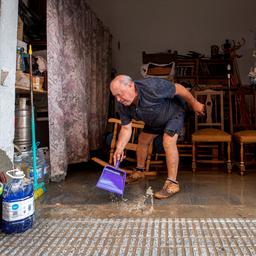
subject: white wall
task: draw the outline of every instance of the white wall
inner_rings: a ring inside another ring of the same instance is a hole
[[[248,79],[247,75],[253,62],[252,53],[254,44],[253,39],[253,35],[250,30],[256,29],[256,0],[197,0],[193,1],[185,0],[160,0],[156,1],[150,0],[109,0],[105,1],[97,0],[86,0],[97,15],[110,29],[113,36],[113,58],[114,64],[119,73],[126,73],[136,78],[140,78],[140,67],[142,63],[142,51],[151,52],[156,52],[169,50],[177,50],[181,54],[186,54],[190,49],[204,54],[210,56],[210,46],[216,44],[220,46],[224,43],[225,39],[240,40],[243,36],[246,40],[246,44],[238,53],[244,56],[238,60],[242,80],[244,84],[248,84]],[[117,48],[117,42],[120,41],[121,47],[119,51]]]
[[[13,157],[13,150],[14,128],[14,117],[15,95],[15,86],[16,54],[17,30],[18,4],[18,0],[0,0],[0,69],[9,71],[9,74],[4,84],[4,86],[0,85],[0,149],[6,152],[8,156],[12,159]]]

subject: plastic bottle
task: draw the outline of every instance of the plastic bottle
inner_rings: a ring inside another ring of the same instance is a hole
[[[49,164],[45,161],[44,170],[44,180],[45,184],[48,184],[50,181],[50,170],[49,172],[50,168]]]
[[[37,173],[37,178],[38,178],[37,182],[40,183],[44,181],[45,164],[44,160],[37,157],[36,159]],[[29,168],[29,177],[33,182],[34,178],[34,173],[33,164],[32,160],[31,160],[27,162],[27,164]]]
[[[14,155],[14,169],[17,169],[22,170],[22,159],[21,155]]]
[[[11,178],[8,183],[4,185],[3,198],[2,197],[3,202],[2,221],[2,231],[7,234],[16,233],[20,233],[32,228],[34,220],[34,194],[33,183],[28,179],[24,178],[25,176],[23,172],[17,169],[12,170],[5,173]]]
[[[49,183],[50,179],[50,170],[49,157],[49,153],[48,148],[38,148],[37,153],[37,155],[42,162],[44,167],[44,181],[47,185]]]

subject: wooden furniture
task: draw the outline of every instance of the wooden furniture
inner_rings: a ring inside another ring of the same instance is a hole
[[[175,81],[182,84],[189,84],[193,86],[204,85],[208,85],[210,86],[222,84],[223,86],[227,86],[227,75],[228,71],[227,70],[228,64],[233,65],[231,60],[226,60],[206,58],[193,58],[189,59],[179,59],[175,60],[176,68]],[[238,82],[236,71],[231,74],[232,78],[232,87],[236,87]]]
[[[230,174],[232,168],[231,163],[231,135],[225,132],[224,129],[223,91],[216,91],[208,89],[201,91],[195,91],[194,94],[196,99],[201,102],[205,104],[205,116],[195,116],[195,131],[192,135],[192,169],[195,173],[198,162],[207,163],[227,163],[227,169]],[[226,153],[227,157],[227,161],[220,158],[218,153],[218,159],[210,157],[207,159],[198,158],[196,150],[198,144],[206,144],[209,149],[209,144],[216,145],[220,144],[223,154],[224,150],[223,144],[226,143],[227,144],[227,149]]]
[[[49,147],[49,132],[48,111],[48,105],[47,101],[48,93],[47,91],[39,88],[33,88],[34,100],[35,110],[36,132],[36,136],[37,140],[40,144],[40,147]],[[29,98],[30,93],[30,89],[28,86],[24,86],[24,84],[19,84],[16,79],[15,89],[16,95],[16,103],[20,97],[23,98]],[[20,72],[21,71],[17,71],[16,74]]]
[[[237,132],[233,134],[233,137],[235,142],[239,143],[240,147],[240,174],[243,175],[244,175],[245,169],[245,146],[251,144],[256,144],[256,130],[245,130],[243,131]],[[254,155],[253,157],[255,157]]]
[[[145,50],[142,54],[142,60],[143,64],[151,63],[166,64],[173,62],[175,62],[175,72],[174,81],[182,84],[188,87],[196,87],[201,84],[208,85],[217,85],[221,84],[224,86],[228,86],[227,77],[228,70],[228,65],[230,65],[231,87],[235,87],[239,84],[240,78],[233,59],[204,58],[200,57],[200,58],[185,56],[182,57],[177,54],[177,52],[173,52],[169,51],[165,53],[146,53]],[[170,68],[166,67],[159,70],[160,74],[168,74]],[[158,76],[157,70],[151,70],[151,74],[155,74]]]
[[[240,148],[239,157],[240,175],[244,175],[245,169],[245,164],[247,164],[255,162],[256,155],[255,151],[256,143],[256,91],[252,89],[241,88],[235,92],[233,101],[235,105],[233,113],[234,126],[234,130],[236,131],[233,135],[234,142],[239,144]]]
[[[96,157],[93,157],[92,160],[101,165],[105,167],[105,166],[109,165],[113,165],[113,156],[115,149],[118,137],[119,131],[121,127],[121,120],[119,119],[113,118],[109,118],[108,121],[111,124],[113,124],[113,134],[110,147],[109,163],[106,162]],[[138,121],[133,121],[132,124],[132,135],[130,140],[125,149],[127,151],[131,151],[136,152],[137,146],[137,137],[140,131],[140,130],[144,128],[144,122]],[[148,151],[148,155],[146,161],[146,166],[144,174],[147,176],[154,176],[158,173],[154,171],[149,171],[149,169],[151,161],[152,147],[152,143],[149,147]],[[120,167],[120,169],[125,171],[129,174],[133,173],[133,171],[126,168],[122,169]],[[127,157],[124,159],[131,161],[136,161],[136,158]]]
[[[16,85],[15,88],[17,93],[24,94],[28,94],[30,91],[30,89],[22,87],[23,86]],[[45,94],[49,93],[48,92],[44,90],[40,89],[33,89],[33,92],[37,94],[39,93],[40,95],[40,93]]]
[[[125,150],[127,154],[126,159],[126,160],[131,161],[136,161],[136,156],[135,158],[129,157],[129,155],[128,151],[131,151],[136,152],[137,148],[137,141],[139,133],[144,127],[144,122],[140,121],[132,121],[132,135],[130,140],[128,144],[126,145]],[[107,121],[110,123],[113,123],[114,125],[113,135],[110,148],[110,152],[109,163],[112,164],[113,162],[113,155],[115,150],[118,137],[119,131],[121,127],[121,120],[115,118],[111,118]],[[153,144],[154,143],[151,143],[148,150],[148,155],[147,155],[145,171],[149,173],[149,167],[150,167]]]

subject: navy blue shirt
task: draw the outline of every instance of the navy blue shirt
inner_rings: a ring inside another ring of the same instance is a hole
[[[144,121],[146,125],[153,127],[161,127],[165,125],[170,119],[172,119],[181,112],[185,112],[185,103],[179,96],[175,96],[176,90],[175,84],[169,81],[159,78],[148,78],[141,80],[136,80],[134,81],[136,89],[138,93],[138,102],[136,106],[135,105],[125,106],[118,102],[117,103],[117,107],[120,117],[122,125],[126,125],[130,123],[133,119],[137,120]]]

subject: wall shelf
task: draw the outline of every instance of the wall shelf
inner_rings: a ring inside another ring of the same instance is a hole
[[[18,93],[25,93],[23,94],[27,93],[30,93],[30,89],[17,85],[15,85],[16,91]],[[47,91],[44,90],[34,89],[33,90],[34,93],[38,93],[47,94]]]

